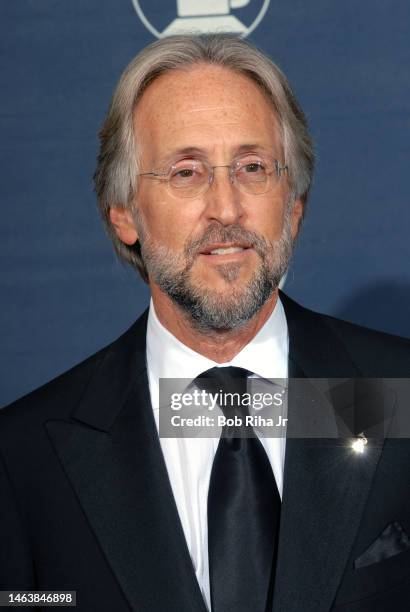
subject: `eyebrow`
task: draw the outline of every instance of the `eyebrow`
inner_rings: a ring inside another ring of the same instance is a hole
[[[183,155],[188,155],[201,157],[205,157],[207,153],[205,149],[197,147],[190,146],[174,150],[168,155],[160,160],[159,160],[158,164],[166,164],[170,162],[173,158]],[[239,146],[235,149],[234,157],[243,153],[250,150],[260,150],[268,152],[266,148],[260,144],[250,144],[246,143]]]

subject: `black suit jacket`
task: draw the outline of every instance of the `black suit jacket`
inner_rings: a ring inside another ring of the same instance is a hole
[[[146,312],[122,337],[81,364],[0,412],[0,589],[76,590],[78,611],[205,612],[170,485],[151,408],[145,360]],[[284,484],[273,612],[372,612],[409,610],[410,600],[410,445],[409,440],[370,440],[364,456],[356,456],[342,439],[287,439]],[[333,379],[343,377],[408,377],[410,372],[410,342],[307,311],[282,294],[289,329],[290,345],[290,375]],[[301,398],[289,398],[290,419]]]

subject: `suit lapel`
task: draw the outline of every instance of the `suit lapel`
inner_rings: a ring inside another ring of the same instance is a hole
[[[52,443],[98,541],[131,607],[142,612],[160,612],[164,610],[183,612],[205,612],[205,607],[195,575],[175,503],[161,449],[151,406],[145,362],[146,317],[143,317],[131,330],[109,348],[103,359],[71,421],[48,421],[46,427]]]
[[[274,604],[274,612],[324,612],[330,609],[343,574],[358,528],[381,452],[382,442],[370,441],[365,455],[355,455],[346,439],[337,438],[313,439],[289,438],[286,444],[284,483]],[[282,295],[288,323],[290,340],[289,353],[290,377],[328,378],[349,377],[353,378],[362,376],[339,340],[325,325],[321,317],[303,309]],[[289,423],[293,416],[305,408],[302,396],[294,392],[295,386],[290,379],[289,394]]]

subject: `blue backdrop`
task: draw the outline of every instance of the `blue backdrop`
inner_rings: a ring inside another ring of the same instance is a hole
[[[139,278],[116,261],[97,214],[92,179],[97,151],[97,133],[119,74],[133,56],[178,18],[175,0],[148,2],[125,0],[1,0],[0,30],[2,82],[0,167],[1,177],[1,269],[2,289],[0,406],[56,376],[116,337],[131,324],[148,304],[148,291]],[[410,3],[406,0],[346,0],[342,2],[294,0],[249,1],[223,0],[219,8],[252,30],[248,37],[269,53],[288,75],[308,115],[318,154],[317,171],[306,222],[286,285],[287,293],[309,307],[389,332],[410,336],[409,199],[408,195],[410,106]],[[178,4],[180,19],[196,4],[203,13],[215,11],[216,1],[180,0]]]

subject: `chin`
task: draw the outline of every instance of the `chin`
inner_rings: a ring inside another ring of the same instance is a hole
[[[199,283],[203,287],[207,285],[211,289],[218,291],[225,291],[230,288],[240,289],[241,286],[245,287],[249,282],[255,273],[255,271],[236,263],[228,263],[224,264],[219,264],[211,271],[207,271],[204,275],[204,281]],[[196,284],[194,279],[192,279],[194,285]]]

